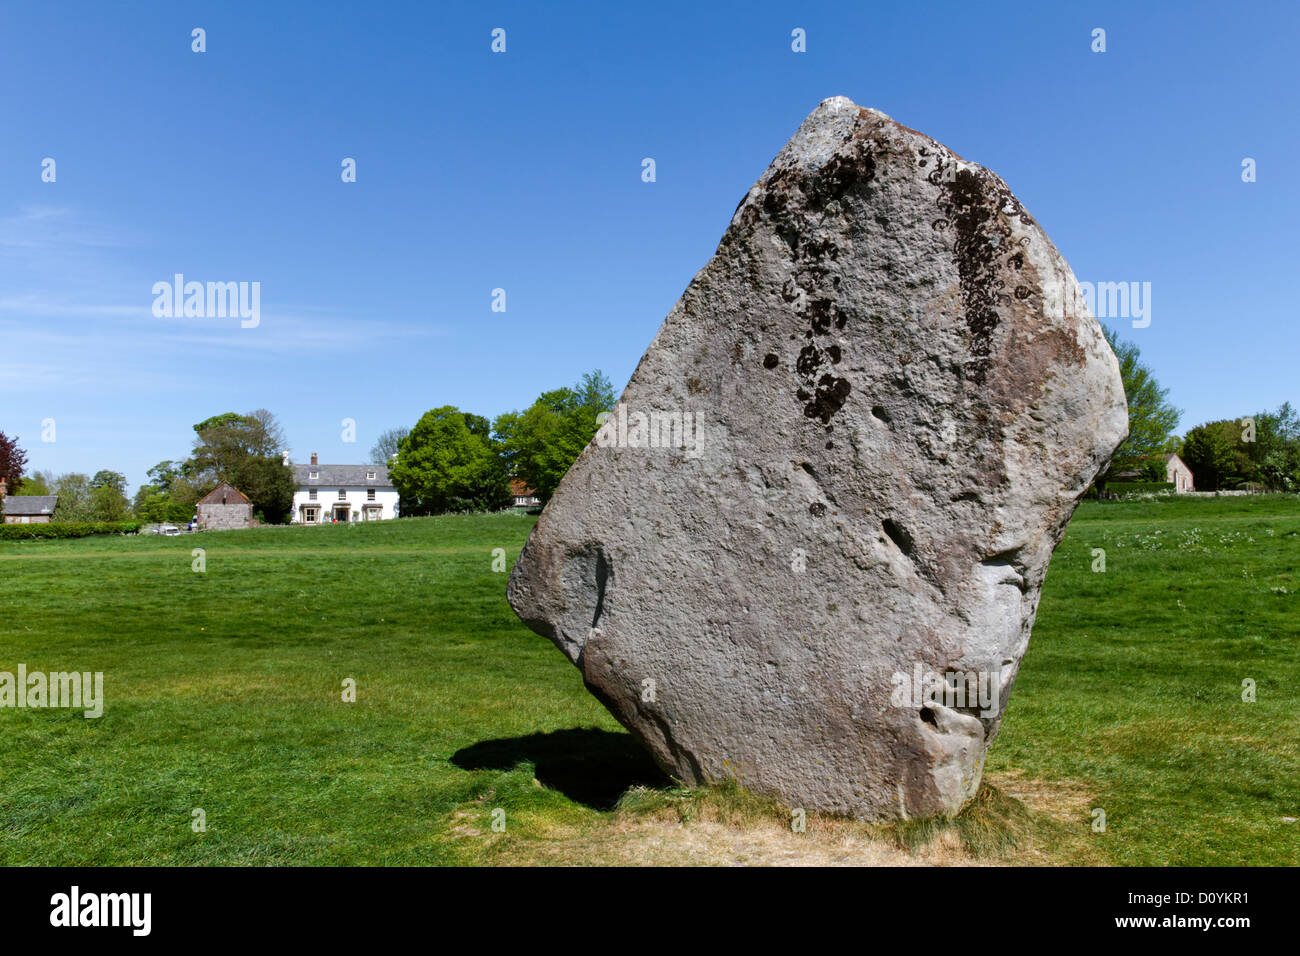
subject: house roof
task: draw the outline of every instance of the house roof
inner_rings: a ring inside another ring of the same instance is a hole
[[[523,481],[516,479],[512,479],[510,483],[510,494],[513,496],[531,496],[535,495],[535,490],[530,487]]]
[[[20,516],[51,515],[57,507],[58,495],[40,496],[9,495],[0,500],[3,504],[2,514]]]
[[[200,500],[197,504],[251,504],[250,500],[241,492],[233,486],[226,482],[222,482],[211,492]]]
[[[292,464],[295,484],[300,488],[314,488],[336,486],[352,486],[382,488],[394,488],[393,484],[389,477],[387,467],[380,465],[366,465]],[[318,474],[318,478],[310,478],[309,473],[314,471]],[[367,473],[375,473],[375,479],[367,478]]]

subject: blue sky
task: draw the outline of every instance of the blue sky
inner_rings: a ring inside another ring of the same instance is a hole
[[[621,389],[674,301],[712,253],[737,203],[805,116],[825,97],[841,93],[926,133],[1005,178],[1084,281],[1151,282],[1151,325],[1124,329],[1184,413],[1182,427],[1299,400],[1300,330],[1293,291],[1300,213],[1296,4],[857,3],[615,4],[48,3],[0,6],[0,430],[21,437],[32,470],[125,472],[133,490],[154,462],[188,454],[194,422],[224,411],[269,407],[283,422],[294,459],[361,463],[378,433],[446,403],[492,417],[601,367]],[[261,282],[261,324],[245,329],[237,319],[154,318],[152,285],[181,272],[187,280]],[[357,182],[340,182],[343,157],[357,160]],[[1257,160],[1257,182],[1241,182],[1242,158]],[[191,52],[192,28],[206,29],[206,53]],[[506,53],[489,50],[494,27],[506,29]],[[807,31],[807,53],[791,52],[793,28]],[[657,182],[641,181],[642,158],[656,159]],[[506,312],[491,311],[493,288],[506,289]],[[1091,52],[1095,27],[1106,29],[1106,53]],[[356,420],[356,443],[342,441],[342,419]],[[41,182],[44,158],[56,160],[56,182]],[[55,419],[55,442],[41,442],[42,420]]]

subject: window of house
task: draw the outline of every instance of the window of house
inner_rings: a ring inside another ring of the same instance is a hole
[[[339,489],[337,497],[341,501],[346,500],[346,493],[345,489]]]
[[[318,496],[317,489],[309,489],[309,500],[317,500]]]
[[[315,523],[317,519],[317,510],[319,509],[309,507],[304,509],[304,521],[307,523]]]
[[[368,480],[372,480],[376,479],[376,471],[368,471],[366,476]]]
[[[313,471],[309,471],[309,479],[319,479],[319,472],[315,470],[311,470]]]
[[[372,501],[376,501],[376,490],[372,488],[367,490],[367,500]]]

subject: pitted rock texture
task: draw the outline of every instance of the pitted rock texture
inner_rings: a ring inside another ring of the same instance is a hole
[[[1000,178],[891,118],[836,96],[815,109],[740,204],[713,258],[695,277],[650,344],[611,418],[569,471],[540,518],[509,580],[509,601],[524,622],[553,641],[580,668],[587,686],[671,773],[690,785],[731,779],[794,807],[882,820],[954,813],[973,796],[1030,635],[1048,562],[1079,499],[1127,433],[1127,410],[1118,366],[1067,264]],[[916,692],[918,675],[957,673],[988,677],[992,702]]]

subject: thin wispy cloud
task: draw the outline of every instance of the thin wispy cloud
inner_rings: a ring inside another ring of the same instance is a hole
[[[142,394],[201,388],[217,389],[246,362],[336,361],[363,348],[369,352],[398,348],[404,342],[427,340],[452,334],[445,325],[360,317],[344,309],[305,303],[282,306],[264,302],[257,327],[241,328],[240,318],[154,316],[153,281],[171,281],[170,274],[142,283],[136,267],[128,268],[117,253],[147,245],[142,238],[105,225],[81,209],[49,204],[30,204],[0,218],[0,277],[5,287],[0,299],[0,330],[9,360],[0,364],[0,393],[45,390],[63,393],[93,393],[109,386]]]
[[[148,303],[131,305],[114,305],[53,301],[38,292],[0,298],[0,315],[37,317],[74,318],[82,317],[109,318],[117,317],[126,318],[151,315]]]
[[[55,253],[67,254],[78,250],[115,248],[132,246],[138,244],[118,229],[106,226],[76,208],[56,205],[20,205],[16,213],[0,218],[0,253],[12,256],[28,256],[38,252],[44,255]]]

